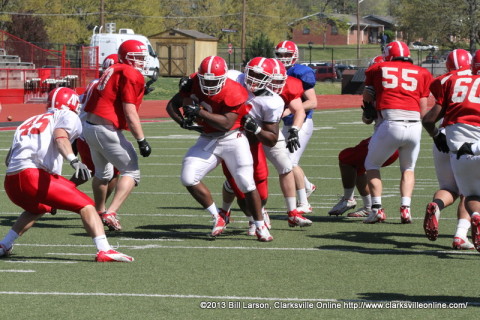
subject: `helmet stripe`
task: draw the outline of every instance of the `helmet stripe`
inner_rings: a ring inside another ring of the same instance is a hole
[[[60,90],[60,88],[56,88],[55,90],[54,88],[53,97],[52,95],[51,106],[49,107],[54,108],[55,106],[56,97],[58,93]]]

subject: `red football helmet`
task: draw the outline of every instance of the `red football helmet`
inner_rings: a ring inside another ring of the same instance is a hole
[[[272,80],[268,86],[272,91],[280,95],[282,91],[286,82],[287,76],[286,69],[283,63],[276,59],[272,58],[268,59],[271,61],[274,67],[273,68]]]
[[[450,71],[457,70],[463,68],[470,68],[471,66],[472,61],[472,57],[470,53],[466,50],[462,49],[455,49],[447,56],[446,63],[447,70]]]
[[[406,43],[405,43],[401,41],[393,41],[386,45],[384,49],[384,53],[383,54],[385,61],[390,61],[395,58],[401,57],[405,58],[409,58],[410,56],[410,51]]]
[[[254,92],[265,89],[272,79],[273,72],[274,66],[270,59],[262,57],[255,57],[248,62],[245,68],[244,75],[245,73],[245,82],[246,86],[249,91]]]
[[[480,73],[480,50],[477,50],[474,55],[472,61],[472,74],[475,75],[479,75]]]
[[[60,87],[54,89],[49,93],[47,101],[47,108],[54,108],[62,110],[70,110],[78,114],[80,105],[79,97],[75,91],[69,88],[64,87]]]
[[[122,63],[133,66],[136,69],[144,73],[146,66],[146,61],[148,54],[148,50],[145,44],[140,41],[136,40],[128,40],[123,42],[120,46],[118,50],[118,59],[120,63]]]
[[[209,56],[202,61],[198,70],[198,75],[201,89],[204,94],[209,96],[218,94],[224,86],[227,76],[228,67],[224,59],[218,56]]]
[[[114,53],[107,56],[104,60],[102,64],[102,70],[104,71],[109,67],[114,64],[118,63],[119,62],[118,58],[118,54]]]
[[[369,63],[368,65],[369,67],[374,64],[376,63],[380,63],[385,61],[383,56],[381,55],[374,57]]]
[[[296,63],[297,60],[299,55],[297,46],[294,42],[290,41],[282,41],[276,46],[275,51],[276,58],[279,60],[287,67],[291,66]]]

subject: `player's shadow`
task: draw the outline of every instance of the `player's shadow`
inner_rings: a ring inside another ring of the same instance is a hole
[[[320,249],[328,250],[349,251],[375,255],[396,255],[400,254],[411,255],[429,255],[444,259],[464,259],[468,256],[477,258],[474,251],[458,251],[454,254],[451,247],[447,247],[428,240],[424,237],[420,237],[418,234],[412,233],[373,232],[351,231],[347,232],[338,232],[334,234],[312,235],[309,237],[321,239],[347,241],[356,244],[352,246],[346,245],[330,245],[317,247]],[[419,242],[404,241],[398,240],[404,238],[422,238]],[[362,244],[377,245],[382,245],[382,248],[373,248],[365,246],[361,246]],[[419,246],[429,247],[425,250],[417,250]],[[384,249],[393,247],[393,249]]]
[[[433,303],[431,302],[440,303],[468,303],[468,307],[480,307],[480,300],[478,296],[474,297],[449,296],[447,295],[408,295],[396,293],[374,292],[369,292],[365,293],[359,293],[360,300],[373,301],[408,301],[426,303]]]
[[[59,229],[77,228],[81,225],[81,221],[80,217],[72,217],[56,216],[52,216],[49,214],[45,214],[44,216],[35,222],[34,228],[52,228],[56,229],[61,228]],[[12,226],[18,218],[19,214],[18,216],[8,216],[0,218],[0,224],[4,226]],[[61,222],[61,224],[54,224],[53,221],[57,222]],[[70,224],[64,223],[66,221],[72,222]]]

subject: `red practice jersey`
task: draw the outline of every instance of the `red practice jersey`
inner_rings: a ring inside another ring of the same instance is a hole
[[[200,87],[198,76],[196,74],[192,76],[193,82],[191,92],[182,92],[183,95],[189,96],[198,101],[199,104],[206,110],[211,113],[218,114],[224,114],[232,112],[238,114],[244,107],[244,105],[248,98],[248,93],[244,87],[238,83],[228,78],[227,78],[223,87],[218,94],[210,96],[203,94]],[[201,124],[205,133],[219,132],[219,130],[209,125],[205,122],[202,122]],[[234,130],[240,128],[241,116],[239,116],[230,130]]]
[[[466,75],[462,76],[458,75],[449,78],[444,85],[444,98],[442,107],[445,109],[444,123],[441,125],[445,127],[457,123],[461,123],[479,127],[480,125],[480,92],[479,88],[480,84],[480,76],[476,75]]]
[[[90,97],[87,102],[84,110],[111,121],[117,129],[128,130],[128,128],[123,108],[123,103],[131,103],[135,105],[138,112],[143,98],[145,81],[143,76],[137,69],[125,64],[114,64],[105,71],[99,81],[93,89]]]
[[[471,73],[471,69],[469,68],[464,68],[457,70],[453,70],[436,78],[431,82],[430,86],[430,90],[435,99],[435,103],[441,105],[443,104],[443,85],[451,76],[459,74],[460,75],[470,75]]]
[[[286,105],[288,105],[294,99],[302,97],[304,90],[302,81],[299,79],[291,76],[287,76],[286,82],[280,95],[283,100],[284,100],[285,104]]]
[[[432,76],[428,70],[405,61],[386,61],[388,62],[376,63],[366,70],[366,76],[365,85],[374,87],[376,95],[376,108],[380,110],[385,109],[397,109],[420,112],[420,107],[419,100],[424,97],[428,97],[430,93],[429,87],[432,80]]]

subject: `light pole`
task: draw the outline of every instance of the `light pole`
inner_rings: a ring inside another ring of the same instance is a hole
[[[311,41],[308,42],[309,52],[309,56],[310,66],[312,63],[312,52],[313,42]]]

